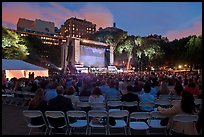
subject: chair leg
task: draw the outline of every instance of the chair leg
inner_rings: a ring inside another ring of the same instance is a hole
[[[124,130],[126,136],[127,134],[126,127],[124,127]]]
[[[30,136],[31,134],[32,128],[30,128],[29,133]]]
[[[86,126],[86,135],[88,135],[88,126]]]

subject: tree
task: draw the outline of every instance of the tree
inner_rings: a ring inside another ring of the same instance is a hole
[[[16,32],[9,30],[6,28],[2,26],[2,58],[11,59],[19,59],[23,60],[26,59],[29,54],[25,39],[20,37]]]
[[[161,48],[161,37],[157,37],[160,39],[153,39],[146,37],[144,37],[142,43],[143,41],[142,45],[143,43],[143,48],[145,56],[146,58],[147,56],[148,64],[149,65],[156,65],[163,64],[162,60],[164,53],[164,52]]]
[[[197,64],[199,65],[201,64],[202,56],[202,35],[198,36],[192,36],[189,40],[186,46],[187,50],[186,51],[186,56],[189,63],[189,65],[190,63],[192,68],[193,64]]]
[[[128,36],[124,41],[124,42],[119,45],[118,44],[117,50],[120,54],[125,51],[126,53],[127,51],[128,58],[127,67],[126,65],[127,71],[130,67],[130,62],[132,57],[133,51],[133,49],[135,45],[134,40],[135,40],[135,36],[131,35],[133,36]]]
[[[109,28],[102,29],[93,34],[87,34],[82,36],[82,38],[84,38],[96,41],[102,42],[108,44],[110,44],[113,48],[114,52],[115,50],[120,42],[121,42],[128,36],[126,31],[121,30],[121,29],[111,27],[107,27]]]

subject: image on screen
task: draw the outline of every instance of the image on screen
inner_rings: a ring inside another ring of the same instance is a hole
[[[104,54],[104,50],[106,49],[101,48],[97,48],[86,46],[81,45],[80,48],[80,54],[81,54],[80,58],[80,62],[84,64],[85,66],[89,66],[104,67],[105,65]]]

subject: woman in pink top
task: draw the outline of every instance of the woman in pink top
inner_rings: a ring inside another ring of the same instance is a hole
[[[199,89],[200,88],[196,87],[196,85],[191,78],[190,80],[189,78],[189,82],[188,85],[183,89],[187,92],[189,92],[194,95],[199,95]]]

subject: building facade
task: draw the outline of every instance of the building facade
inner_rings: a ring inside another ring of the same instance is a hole
[[[65,25],[62,25],[60,29],[61,35],[62,36],[67,38],[72,37],[81,38],[82,35],[87,34],[92,34],[96,32],[96,24],[94,24],[88,21],[76,18],[72,18],[74,17],[71,18],[66,20],[64,24]]]
[[[38,34],[43,34],[51,36],[57,35],[55,31],[56,30],[54,22],[45,21],[38,19],[37,19],[34,21],[22,18],[19,18],[18,22],[17,23],[17,31],[26,32],[28,32]]]

